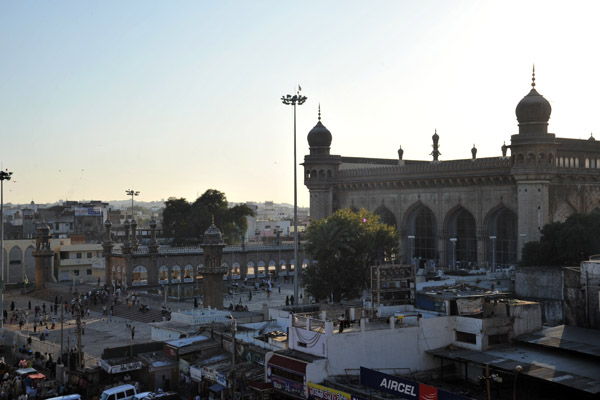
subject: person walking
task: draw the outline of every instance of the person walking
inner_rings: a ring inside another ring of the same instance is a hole
[[[135,332],[135,326],[132,326],[131,331],[131,337],[132,341],[134,340]]]

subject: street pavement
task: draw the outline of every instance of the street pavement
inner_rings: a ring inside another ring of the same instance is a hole
[[[146,342],[150,340],[151,330],[150,322],[162,320],[161,307],[164,303],[164,299],[157,296],[151,297],[144,296],[142,302],[150,306],[150,311],[142,313],[137,305],[129,307],[123,303],[115,306],[113,316],[102,315],[102,307],[99,302],[96,306],[90,305],[90,316],[82,318],[85,326],[82,338],[85,353],[96,358],[101,355],[105,347],[116,347],[136,343]],[[33,334],[33,310],[36,305],[40,307],[45,303],[49,318],[56,317],[56,326],[54,330],[49,329],[48,341],[60,344],[61,340],[60,327],[60,309],[56,315],[49,313],[50,305],[54,304],[55,296],[63,301],[70,301],[73,297],[72,285],[52,284],[46,284],[46,289],[31,292],[27,294],[21,294],[18,289],[4,291],[4,307],[9,313],[9,321],[4,325],[4,329],[16,331],[20,329],[17,322],[10,326],[10,304],[14,301],[16,310],[20,308],[23,312],[29,311],[29,322],[20,330],[38,338],[43,329],[37,328],[37,332]],[[268,297],[266,291],[261,289],[257,290],[249,285],[238,288],[232,287],[233,294],[225,294],[224,299],[224,306],[228,307],[230,303],[234,305],[240,303],[248,306],[248,311],[261,312],[263,304],[270,306],[284,306],[286,297],[293,295],[293,283],[281,283],[280,291],[275,282],[272,286],[273,289]],[[65,313],[63,325],[63,348],[72,348],[76,343],[76,325],[75,318],[69,313]],[[186,301],[175,301],[171,297],[165,305],[172,311],[189,310],[194,308],[193,298]],[[98,286],[87,284],[82,284],[75,287],[77,293],[86,293]],[[132,340],[130,327],[135,326],[135,335]],[[248,300],[248,291],[252,287],[252,299]],[[122,293],[121,298],[124,303],[126,295]],[[28,310],[28,302],[31,302],[31,310]],[[141,288],[129,288],[137,291]]]

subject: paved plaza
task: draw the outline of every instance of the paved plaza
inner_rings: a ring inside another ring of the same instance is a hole
[[[142,295],[142,302],[149,305],[150,311],[142,314],[137,305],[129,307],[125,304],[114,306],[114,316],[102,316],[102,304],[90,305],[90,315],[81,319],[86,324],[82,338],[85,354],[96,358],[101,355],[105,347],[117,347],[132,343],[131,332],[128,326],[135,326],[135,335],[133,343],[149,341],[151,336],[150,322],[162,320],[161,308],[164,303],[164,298],[156,296],[147,297]],[[10,325],[10,306],[13,301],[16,309],[29,312],[28,322],[20,330],[22,334],[30,335],[37,340],[45,328],[36,327],[38,331],[34,333],[33,319],[35,306],[42,307],[45,302],[50,321],[54,316],[56,320],[55,330],[50,329],[46,340],[60,345],[61,340],[60,323],[60,310],[55,314],[50,312],[50,306],[54,304],[55,298],[70,302],[73,297],[73,287],[60,284],[47,284],[44,290],[23,294],[17,289],[4,291],[4,307],[9,313],[8,321],[3,325],[7,331],[20,331],[17,320]],[[224,296],[224,306],[235,305],[240,303],[248,307],[248,311],[262,312],[263,304],[273,307],[285,305],[286,296],[293,296],[293,284],[280,282],[280,291],[276,281],[273,286],[269,297],[264,289],[257,290],[251,285],[232,288],[232,293]],[[64,313],[63,334],[63,349],[72,348],[76,345],[76,320],[70,313]],[[183,302],[169,297],[166,305],[171,311],[188,310],[195,308],[193,298]],[[82,284],[74,287],[78,293],[85,293],[98,287],[94,285]],[[250,301],[248,292],[252,288],[252,298]],[[125,294],[121,293],[121,298],[125,303]],[[31,301],[31,310],[28,309]]]

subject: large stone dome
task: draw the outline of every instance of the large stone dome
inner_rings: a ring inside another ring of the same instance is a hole
[[[319,118],[318,122],[315,126],[308,134],[307,139],[310,147],[330,147],[332,141],[332,137],[331,133],[322,123]]]
[[[520,124],[525,123],[538,123],[540,122],[547,123],[550,118],[551,112],[552,111],[550,103],[541,95],[537,92],[535,88],[532,88],[530,92],[520,101],[516,108],[516,113],[517,119]]]

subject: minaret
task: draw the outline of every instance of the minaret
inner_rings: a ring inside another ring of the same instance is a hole
[[[199,272],[203,277],[203,305],[206,309],[209,307],[219,309],[223,309],[223,275],[227,273],[227,268],[222,266],[222,252],[225,245],[223,240],[221,231],[215,226],[213,216],[213,221],[204,234],[202,246],[204,251],[204,266],[199,268]]]
[[[36,290],[45,289],[45,282],[51,280],[52,270],[51,262],[54,252],[50,249],[50,245],[49,241],[50,237],[50,227],[45,222],[39,223],[36,228],[36,248],[33,252],[33,256],[35,257],[35,274]]]
[[[543,226],[551,221],[549,202],[550,182],[556,175],[555,159],[558,145],[553,134],[548,132],[548,123],[552,111],[550,103],[536,91],[535,74],[535,68],[533,68],[531,90],[519,103],[516,108],[516,116],[518,121],[519,133],[511,136],[511,145],[512,173],[517,184],[518,214],[518,237],[527,238],[518,242],[517,251],[520,255],[522,246],[528,241],[536,241],[540,239]]]
[[[111,221],[107,218],[105,222],[105,239],[102,244],[103,250],[103,256],[105,260],[105,283],[109,285],[112,281],[112,251],[114,244],[111,233],[111,229],[112,225]]]
[[[310,191],[310,215],[311,219],[316,220],[330,216],[336,207],[333,187],[341,160],[340,155],[330,155],[330,149],[332,138],[332,133],[321,123],[321,110],[319,104],[318,117],[318,121],[308,134],[307,138],[309,146],[310,154],[305,157],[303,165],[305,170],[304,177],[304,183]]]

